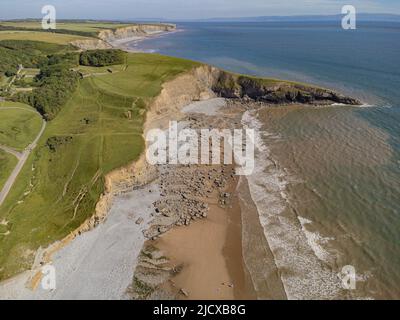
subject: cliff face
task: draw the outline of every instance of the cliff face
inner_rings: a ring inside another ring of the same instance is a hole
[[[360,105],[363,103],[354,98],[346,96],[331,90],[293,82],[267,79],[262,79],[232,74],[211,66],[203,65],[196,68],[190,72],[180,76],[173,80],[164,84],[162,91],[153,103],[148,114],[152,114],[154,118],[161,117],[166,117],[169,113],[178,114],[180,109],[194,100],[204,100],[218,96],[230,99],[241,99],[245,98],[270,104],[296,104],[319,105],[331,105],[335,103],[349,105]]]
[[[167,32],[175,30],[176,26],[172,24],[139,24],[126,27],[120,28],[113,30],[107,30],[101,31],[98,35],[99,38],[104,41],[109,42],[121,39],[133,37],[138,36],[145,36],[160,32]]]
[[[113,30],[109,29],[101,31],[97,34],[98,39],[77,40],[70,43],[81,50],[108,49],[113,48],[112,44],[114,41],[136,37],[145,37],[154,34],[162,32],[168,32],[176,30],[176,25],[170,24],[137,24],[126,27],[120,28]]]
[[[361,105],[362,103],[356,99],[342,95],[331,90],[297,83],[276,80],[260,79],[251,77],[234,75],[222,71],[213,86],[213,91],[222,97],[231,98],[249,98],[254,100],[272,104],[282,104],[295,103],[317,105],[330,105],[336,103],[351,105]]]

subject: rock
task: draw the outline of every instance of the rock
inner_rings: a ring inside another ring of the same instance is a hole
[[[181,288],[180,291],[180,293],[187,297],[189,297],[189,294],[185,289]]]
[[[141,216],[140,218],[137,219],[135,223],[138,225],[142,224],[144,220]]]
[[[258,101],[264,101],[272,104],[293,103],[318,104],[324,104],[341,103],[351,105],[359,105],[362,103],[356,99],[339,94],[330,90],[293,83],[284,82],[284,81],[271,84],[265,84],[257,79],[244,76],[237,77],[227,72],[220,72],[217,82],[212,89],[222,97]]]

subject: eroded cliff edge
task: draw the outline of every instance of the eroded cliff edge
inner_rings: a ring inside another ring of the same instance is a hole
[[[172,24],[134,24],[129,26],[113,29],[109,29],[103,30],[98,33],[97,38],[82,40],[76,40],[70,43],[81,50],[103,49],[107,49],[112,48],[115,42],[120,40],[133,38],[136,37],[142,37],[144,38],[156,34],[166,32],[170,32],[176,30],[176,25]]]

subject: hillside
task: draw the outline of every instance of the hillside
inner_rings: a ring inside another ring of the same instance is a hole
[[[156,55],[130,54],[122,71],[102,76],[89,76],[81,81],[75,93],[55,119],[50,122],[36,150],[30,157],[4,204],[0,208],[0,220],[6,222],[5,235],[0,233],[0,278],[6,278],[29,267],[32,263],[35,251],[40,246],[45,246],[65,236],[81,224],[94,213],[95,206],[104,190],[105,175],[114,169],[121,167],[136,159],[143,150],[144,146],[142,135],[145,112],[148,103],[160,92],[162,83],[182,72],[190,70],[196,63]]]

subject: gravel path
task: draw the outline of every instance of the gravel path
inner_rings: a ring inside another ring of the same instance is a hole
[[[0,207],[6,198],[15,182],[15,181],[26,162],[26,161],[31,153],[35,148],[40,138],[41,138],[46,127],[46,122],[43,118],[42,126],[40,131],[33,142],[21,153],[18,152],[8,147],[0,145],[0,149],[10,153],[17,157],[19,161],[17,165],[12,172],[5,184],[3,188],[0,192]],[[25,110],[31,112],[37,112],[31,110],[22,108],[14,107],[2,107],[0,110],[9,109],[20,109]]]

